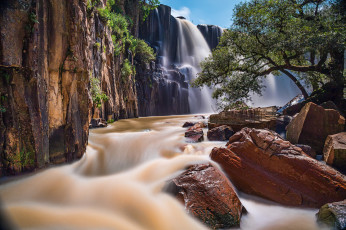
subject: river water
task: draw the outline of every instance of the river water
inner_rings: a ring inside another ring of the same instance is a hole
[[[181,125],[186,121],[201,120],[191,115],[189,116],[152,117],[118,121],[106,128],[91,130],[87,150],[83,158],[74,164],[51,168],[31,176],[13,181],[0,186],[0,195],[5,213],[14,225],[21,229],[106,229],[129,230],[184,230],[207,229],[204,225],[186,213],[183,206],[173,197],[163,192],[164,185],[172,178],[178,175],[188,166],[192,164],[210,162],[209,155],[212,148],[225,145],[225,142],[211,142],[207,141],[196,144],[187,143],[184,137],[184,129]],[[319,229],[315,221],[316,210],[307,210],[284,207],[239,193],[242,202],[249,214],[242,216],[241,229],[288,229],[304,229],[308,230]]]

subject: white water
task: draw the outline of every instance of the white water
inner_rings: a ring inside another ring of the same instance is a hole
[[[0,186],[0,195],[6,212],[15,225],[22,229],[73,229],[162,230],[186,230],[207,229],[204,225],[186,213],[183,206],[174,198],[162,191],[167,181],[182,172],[188,165],[203,162],[209,162],[208,155],[213,147],[222,146],[226,142],[204,142],[196,144],[187,144],[183,136],[185,129],[181,128],[184,121],[197,119],[190,116],[178,116],[174,117],[154,117],[124,120],[118,122],[105,129],[92,130],[89,139],[89,145],[83,159],[73,164],[49,169],[30,177],[16,181]],[[241,200],[249,213],[242,218],[241,229],[284,229],[305,229],[309,230],[318,229],[314,216],[317,210],[306,210],[282,207],[271,203],[260,201],[252,197],[241,195]]]
[[[178,46],[177,55],[178,65],[180,66],[180,70],[184,75],[188,77],[189,82],[192,82],[197,76],[197,75],[201,70],[200,63],[212,53],[207,43],[202,34],[195,25],[188,21],[184,19],[177,19],[178,27]],[[214,112],[216,102],[212,99],[211,94],[211,89],[204,87],[200,89],[189,87],[189,102],[191,113],[209,113]]]

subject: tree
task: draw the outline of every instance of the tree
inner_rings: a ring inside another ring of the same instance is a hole
[[[344,73],[345,27],[345,3],[339,0],[252,0],[246,3],[240,4],[236,7],[232,27],[224,32],[219,45],[205,61],[201,63],[202,71],[194,83],[195,86],[207,85],[216,87],[213,97],[232,103],[236,101],[249,99],[250,92],[260,94],[263,88],[262,80],[270,74],[279,75],[283,74],[289,77],[301,91],[305,98],[309,96],[301,81],[303,80],[313,86],[313,90],[318,90],[328,83],[334,85],[336,89],[335,96],[337,102],[342,99],[345,80]]]

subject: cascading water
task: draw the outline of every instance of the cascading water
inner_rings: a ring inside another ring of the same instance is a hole
[[[119,121],[107,128],[90,131],[89,145],[85,154],[81,160],[73,164],[49,169],[35,175],[9,183],[0,186],[0,195],[5,213],[13,224],[20,229],[91,229],[146,230],[197,230],[208,229],[204,225],[186,212],[183,205],[174,197],[164,192],[164,187],[169,180],[177,176],[190,164],[205,163],[210,161],[208,156],[212,148],[223,146],[226,142],[211,142],[207,141],[195,144],[187,144],[183,135],[186,129],[180,128],[185,121],[201,121],[191,116],[178,116],[174,117],[152,117]],[[242,217],[240,229],[250,230],[279,229],[285,230],[296,229],[314,230],[319,229],[315,221],[315,214],[318,210],[308,210],[284,207],[239,194],[242,202],[249,213]]]
[[[151,13],[146,26],[144,25],[140,33],[140,37],[148,42],[155,50],[158,55],[154,72],[149,77],[152,81],[157,82],[158,88],[155,88],[146,93],[143,84],[138,84],[137,89],[140,101],[139,106],[140,115],[144,116],[151,115],[164,115],[175,114],[198,113],[207,113],[214,112],[215,106],[215,102],[211,97],[211,90],[205,87],[201,89],[192,88],[190,84],[196,77],[198,72],[200,72],[200,62],[204,60],[211,52],[210,48],[218,42],[218,35],[222,33],[222,29],[216,26],[209,31],[212,35],[206,39],[197,26],[184,19],[171,16],[171,9],[161,4],[156,10]],[[153,101],[157,98],[165,97],[167,92],[173,92],[168,95],[171,100],[165,100],[165,103],[160,103],[160,99],[155,101],[159,102],[153,105]],[[150,102],[152,107],[160,107],[159,114],[156,109],[147,110],[145,104]],[[188,108],[181,106],[187,104]],[[207,30],[207,37],[209,32]],[[179,89],[174,91],[173,89]]]
[[[180,72],[184,74],[190,83],[196,78],[197,74],[201,71],[200,64],[204,59],[210,55],[211,51],[206,41],[201,33],[196,26],[186,20],[177,18],[178,30],[178,39],[176,64]],[[199,89],[189,87],[189,102],[191,113],[214,112],[212,107],[215,103],[211,97],[211,90],[206,87]]]

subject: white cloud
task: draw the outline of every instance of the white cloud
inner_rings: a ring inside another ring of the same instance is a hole
[[[190,16],[191,12],[189,8],[185,7],[180,8],[182,9],[177,10],[172,8],[171,15],[172,13],[172,16],[176,17],[181,16],[185,17],[188,20],[190,20]]]

